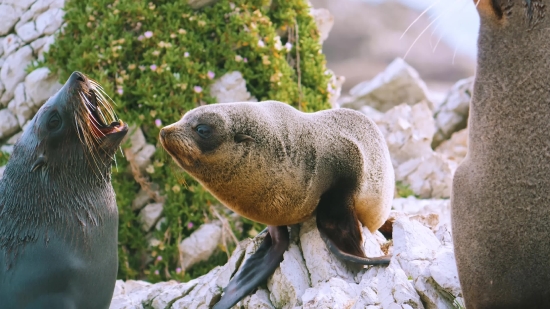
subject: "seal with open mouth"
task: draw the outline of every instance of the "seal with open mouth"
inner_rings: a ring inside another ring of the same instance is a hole
[[[161,144],[181,167],[196,179],[225,205],[242,216],[268,225],[268,233],[258,250],[248,259],[225,289],[222,298],[213,308],[218,309],[231,307],[253,290],[276,270],[289,244],[289,235],[287,226],[303,222],[316,215],[317,227],[328,249],[339,258],[357,265],[378,265],[390,263],[390,256],[366,257],[362,248],[360,222],[372,232],[376,231],[388,217],[394,192],[394,173],[385,139],[376,124],[365,115],[349,109],[337,109],[308,113],[301,112],[287,104],[275,101],[265,101],[257,103],[245,102],[212,104],[199,107],[187,112],[181,120],[162,129],[160,135]]]
[[[7,309],[32,308],[74,308],[105,309],[109,307],[115,284],[118,265],[117,244],[118,213],[113,189],[110,180],[113,157],[128,129],[125,123],[116,120],[114,112],[101,87],[82,73],[74,72],[62,88],[41,107],[15,146],[0,184],[0,307]]]

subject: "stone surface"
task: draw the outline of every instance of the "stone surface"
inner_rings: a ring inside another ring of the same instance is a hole
[[[320,36],[319,40],[321,44],[328,38],[329,33],[332,28],[334,24],[334,16],[330,12],[330,11],[324,8],[310,8],[310,13],[313,17],[319,31]]]
[[[178,247],[180,252],[182,267],[182,269],[188,269],[198,262],[207,260],[213,254],[221,240],[222,234],[221,222],[214,222],[212,223],[207,223],[202,225],[188,237],[181,241]]]
[[[21,38],[17,35],[12,33],[5,37],[2,41],[3,57],[5,58],[21,47],[24,44]]]
[[[63,22],[63,18],[64,12],[59,8],[51,8],[36,18],[36,29],[38,33],[46,35],[50,35],[60,28]]]
[[[353,87],[349,93],[354,99],[341,105],[344,107],[358,109],[365,105],[373,107],[382,112],[386,112],[392,108],[403,103],[410,105],[423,101],[427,102],[429,108],[433,110],[433,103],[429,101],[427,87],[420,77],[417,71],[400,58],[396,58],[384,71],[375,76],[372,80],[368,80],[360,83]]]
[[[291,228],[291,244],[283,256],[283,260],[272,276],[268,278],[266,286],[262,285],[253,293],[243,298],[235,308],[395,308],[452,308],[453,301],[461,296],[457,276],[452,246],[442,243],[432,230],[404,213],[399,213],[394,224],[393,239],[388,250],[394,253],[390,265],[366,267],[361,270],[351,270],[328,251],[320,238],[314,218]],[[123,282],[117,283],[116,293],[111,308],[146,308],[145,305],[155,308],[164,308],[173,301],[171,308],[208,308],[219,299],[222,291],[244,262],[257,249],[265,234],[261,234],[253,239],[241,242],[240,248],[234,252],[226,265],[217,267],[205,275],[186,283],[167,282],[150,285],[140,282],[129,281],[131,286],[138,285],[129,291]],[[365,253],[369,256],[375,256],[383,254],[382,248],[388,245],[385,239],[379,232],[372,234],[364,227],[363,232]],[[136,307],[129,307],[136,304],[141,304]]]
[[[445,99],[435,112],[435,122],[437,129],[437,131],[433,138],[432,147],[435,148],[445,140],[449,139],[453,133],[466,128],[470,102],[473,92],[473,87],[474,77],[470,77],[459,81],[452,86]]]
[[[199,9],[212,4],[216,3],[219,0],[187,0],[188,4],[194,9]]]
[[[10,136],[15,133],[20,129],[19,124],[16,117],[11,111],[7,109],[2,109],[4,110],[0,110],[0,139],[3,139]]]
[[[247,101],[257,101],[257,99],[253,98],[246,88],[246,82],[243,77],[241,73],[237,71],[227,73],[213,83],[211,87],[210,94],[217,99],[217,103],[225,103]]]
[[[6,3],[0,3],[0,20],[3,22],[0,22],[0,36],[8,34],[15,24],[19,19],[22,14],[22,10],[17,9],[13,6]]]
[[[25,83],[20,83],[15,87],[14,97],[8,105],[8,109],[16,116],[20,127],[22,127],[26,122],[28,120],[32,117],[36,111],[31,102],[30,103],[26,94]]]
[[[40,68],[31,72],[25,79],[25,85],[27,96],[29,100],[37,110],[41,106],[53,95],[63,86],[58,82],[58,75],[52,74],[48,68]]]
[[[0,169],[0,181],[2,179],[5,168],[5,166],[1,166]]]
[[[160,218],[162,213],[163,207],[163,203],[152,203],[147,205],[140,211],[139,215],[139,219],[142,225],[142,229],[145,231],[149,231],[157,222]]]
[[[442,142],[435,150],[436,152],[441,154],[445,158],[452,161],[456,162],[458,165],[466,157],[468,148],[468,129],[463,129],[463,130],[453,133],[450,139]]]
[[[24,46],[6,58],[6,60],[0,72],[0,80],[4,85],[6,90],[3,95],[0,99],[0,103],[4,104],[10,101],[13,97],[13,92],[17,84],[23,81],[26,75],[25,70],[28,64],[30,64],[33,59],[33,55],[32,50],[30,46]]]

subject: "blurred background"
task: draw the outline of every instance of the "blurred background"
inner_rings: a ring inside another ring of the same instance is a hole
[[[479,21],[473,0],[310,0],[314,7],[328,9],[334,17],[334,25],[322,47],[328,62],[327,66],[337,74],[345,76],[342,94],[346,95],[350,88],[362,81],[370,79],[383,70],[395,57],[401,57],[417,70],[432,92],[446,92],[453,83],[462,78],[472,76],[475,70],[476,46]],[[420,16],[426,9],[426,13]]]

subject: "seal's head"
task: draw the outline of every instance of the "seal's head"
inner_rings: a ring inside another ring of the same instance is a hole
[[[79,72],[73,72],[63,87],[41,107],[16,145],[12,157],[14,161],[25,160],[29,165],[29,172],[36,172],[42,169],[52,172],[56,170],[63,170],[62,175],[67,176],[72,173],[66,169],[67,165],[79,166],[79,173],[84,174],[86,170],[94,172],[89,174],[105,174],[110,167],[113,157],[128,129],[125,123],[116,120],[113,109],[100,85]],[[83,166],[74,162],[86,162],[88,167],[82,170]]]
[[[193,175],[201,177],[207,167],[214,169],[217,166],[223,165],[227,168],[248,156],[251,147],[242,147],[256,141],[250,135],[250,123],[246,123],[253,120],[246,116],[248,108],[246,104],[239,105],[227,103],[202,106],[188,112],[177,122],[163,128],[160,132],[160,140],[163,146],[182,168]],[[238,121],[234,121],[234,113],[239,113]]]

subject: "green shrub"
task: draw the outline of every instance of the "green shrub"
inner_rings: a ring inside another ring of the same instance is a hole
[[[0,151],[0,166],[2,166],[6,165],[9,158],[9,154],[4,152]]]
[[[157,142],[160,127],[178,121],[185,112],[199,105],[212,103],[216,100],[209,95],[209,88],[215,78],[236,70],[241,72],[246,81],[249,92],[259,100],[273,99],[286,102],[305,111],[330,108],[327,86],[331,76],[326,71],[324,55],[320,52],[319,35],[305,0],[222,0],[212,6],[196,11],[191,9],[185,1],[100,0],[88,1],[69,0],[66,4],[65,26],[39,66],[47,66],[54,72],[59,72],[63,83],[74,70],[83,72],[100,83],[117,104],[116,109],[121,120],[140,125],[148,142],[157,146],[152,165],[148,169],[149,181],[159,184],[161,193],[166,198],[163,213],[167,220],[151,235],[160,241],[155,246],[149,247],[147,234],[142,231],[136,212],[131,210],[131,204],[140,188],[129,171],[126,159],[117,153],[117,167],[113,169],[113,181],[120,213],[119,246],[120,265],[118,277],[122,279],[145,279],[153,282],[170,279],[189,280],[228,260],[225,252],[217,253],[209,262],[201,264],[184,274],[176,270],[179,264],[178,243],[204,222],[212,219],[208,206],[218,202],[191,178],[179,170]],[[262,229],[259,225],[244,219],[243,232],[236,235],[241,239]],[[297,24],[299,37],[298,44],[294,42]]]

